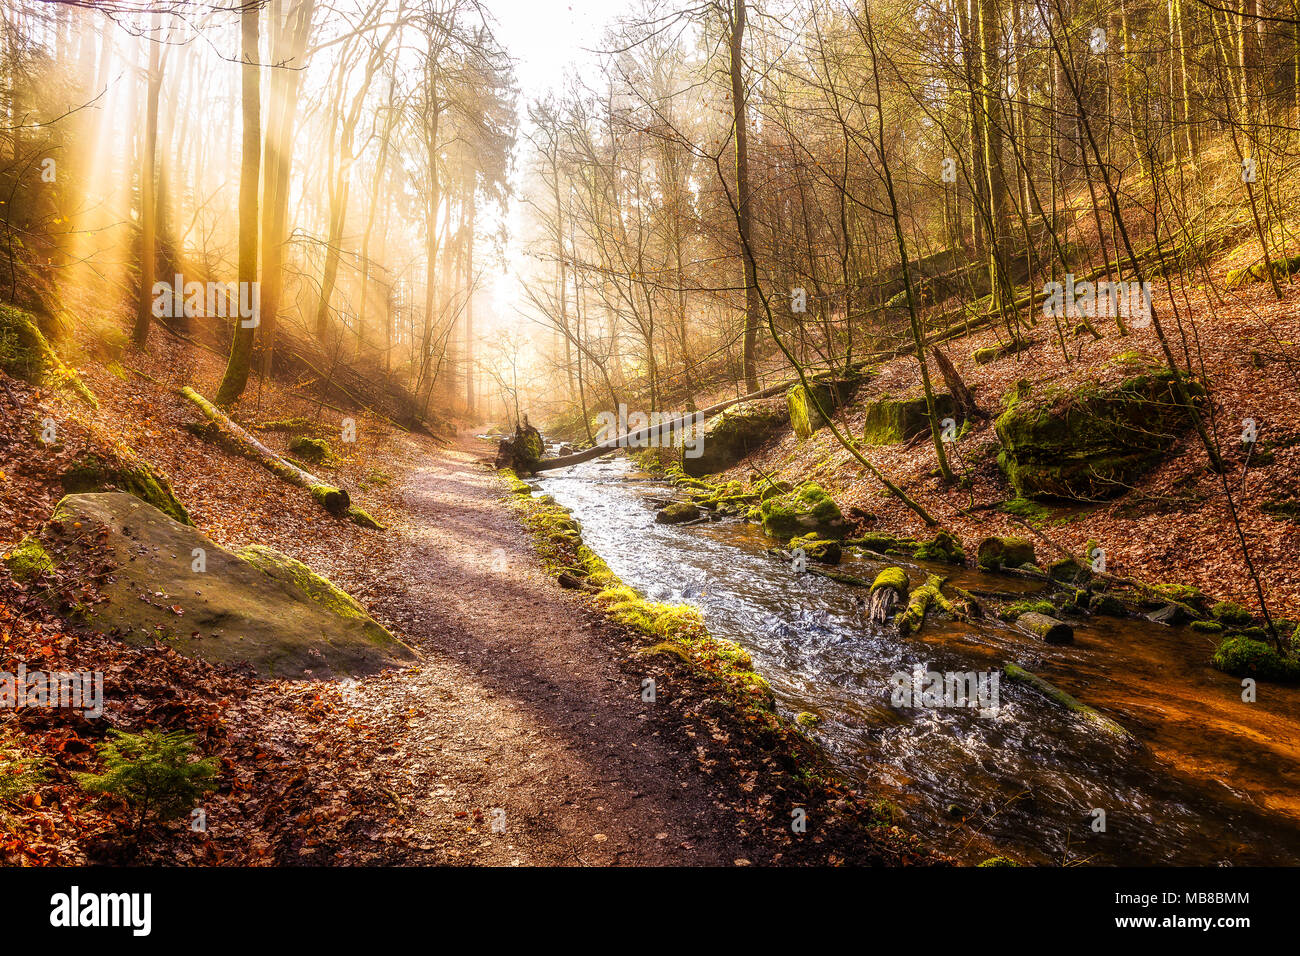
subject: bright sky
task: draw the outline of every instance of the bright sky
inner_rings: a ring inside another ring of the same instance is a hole
[[[591,55],[585,51],[598,47],[605,27],[613,19],[633,6],[631,0],[485,0],[485,6],[496,16],[498,37],[515,60],[521,91],[525,98],[536,98],[548,88],[557,88],[561,83],[566,69],[572,64],[591,68]]]
[[[596,66],[596,58],[590,51],[599,47],[603,33],[610,22],[633,6],[633,0],[485,0],[484,4],[496,19],[496,34],[514,60],[521,94],[519,109],[521,123],[527,124],[526,111],[528,102],[562,86],[566,72],[572,69],[587,76]],[[495,275],[492,280],[492,301],[498,319],[508,325],[514,324],[522,297],[520,288],[522,260],[520,256],[521,205],[515,201],[507,218],[510,237],[508,273]]]

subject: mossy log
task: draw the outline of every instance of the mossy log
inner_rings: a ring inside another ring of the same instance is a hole
[[[1061,645],[1073,643],[1073,628],[1069,625],[1045,614],[1031,611],[1016,617],[1016,626],[1043,639],[1046,643],[1054,645]]]
[[[938,575],[930,575],[925,584],[912,591],[907,608],[897,617],[897,624],[900,635],[907,636],[919,632],[924,622],[926,614],[933,605],[954,614],[956,609],[942,596],[940,588],[946,579]]]
[[[893,612],[896,607],[908,594],[909,584],[906,574],[900,567],[888,567],[881,571],[872,584],[868,609],[868,620],[871,625],[883,625]]]
[[[1034,688],[1056,703],[1071,711],[1109,735],[1127,741],[1134,741],[1133,735],[1119,724],[1040,677],[1012,663],[1008,663],[1002,671],[1008,680],[1017,683]]]
[[[281,457],[260,442],[192,388],[185,385],[181,390],[182,395],[197,406],[216,429],[215,440],[230,450],[260,464],[281,479],[308,490],[314,500],[329,513],[336,516],[348,515],[351,507],[350,496],[346,490],[325,483],[315,476]]]

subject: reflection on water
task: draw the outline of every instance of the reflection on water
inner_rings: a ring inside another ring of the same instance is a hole
[[[861,590],[794,569],[763,552],[772,543],[755,526],[731,520],[681,528],[654,523],[655,507],[674,491],[651,480],[634,480],[626,459],[596,460],[543,476],[534,483],[572,511],[582,524],[584,540],[623,580],[652,599],[699,605],[714,634],[745,646],[786,711],[810,711],[822,718],[813,733],[866,792],[884,796],[907,811],[910,827],[964,860],[979,860],[1000,849],[1026,860],[1043,863],[1285,864],[1300,861],[1300,828],[1284,816],[1270,815],[1233,795],[1225,784],[1175,773],[1143,748],[1118,744],[1036,693],[1002,680],[997,715],[982,717],[967,709],[891,708],[892,675],[902,671],[995,671],[1010,660],[1034,670],[1079,664],[1096,673],[1099,689],[1123,678],[1098,672],[1096,651],[1049,648],[995,623],[928,623],[920,636],[905,640],[866,627]],[[1026,592],[1038,586],[1020,579],[943,568],[955,583],[988,590]],[[1106,620],[1109,638],[1167,640],[1168,630],[1143,622]],[[879,564],[846,560],[845,570],[869,578]],[[1093,832],[1094,809],[1105,810],[1105,832]],[[1108,703],[1079,692],[1088,701],[1104,707]]]

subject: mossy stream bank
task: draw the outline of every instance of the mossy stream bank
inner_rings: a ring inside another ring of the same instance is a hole
[[[1300,695],[1294,687],[1268,684],[1267,701],[1243,702],[1239,680],[1207,667],[1218,635],[1078,610],[1072,645],[1052,646],[991,614],[981,621],[930,619],[909,638],[865,623],[866,590],[822,573],[801,572],[770,552],[776,542],[738,518],[673,525],[654,522],[655,513],[682,492],[633,470],[625,460],[608,458],[547,476],[535,483],[581,521],[583,546],[620,580],[654,602],[693,604],[713,637],[738,643],[773,692],[778,712],[804,726],[843,772],[898,811],[902,825],[968,863],[998,853],[1029,863],[1292,863],[1300,858],[1300,817],[1291,782],[1300,765]],[[900,673],[1002,675],[1010,663],[1038,675],[1134,736],[1131,742],[1024,681],[1001,680],[995,712],[982,716],[974,707],[894,706]],[[965,592],[1000,595],[993,605],[1044,600],[1045,581],[930,561],[919,543],[887,558],[847,546],[835,574],[870,581],[886,566],[900,566],[917,589],[933,574]],[[1107,830],[1092,829],[1095,809],[1107,810]],[[741,515],[757,503],[737,501],[729,513]]]

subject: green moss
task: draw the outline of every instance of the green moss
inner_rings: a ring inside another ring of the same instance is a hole
[[[998,617],[1006,621],[1013,621],[1023,614],[1032,612],[1050,616],[1057,613],[1056,607],[1048,601],[1032,601],[1027,600],[1011,603],[998,612]]]
[[[313,464],[320,464],[332,461],[334,457],[330,444],[325,439],[300,436],[295,436],[288,442],[288,452],[301,460]]]
[[[975,350],[972,354],[972,359],[976,364],[981,365],[987,364],[999,357],[999,349],[995,347],[983,347]]]
[[[942,597],[941,588],[944,579],[937,575],[930,575],[925,583],[911,591],[908,604],[905,610],[897,616],[895,622],[900,634],[905,637],[919,630],[923,624],[926,615],[933,605],[945,610],[952,611],[952,606]]]
[[[1104,593],[1095,595],[1088,602],[1089,610],[1096,614],[1114,617],[1122,617],[1127,615],[1129,609],[1122,601],[1113,595]]]
[[[1030,402],[1019,392],[1007,396],[1007,409],[996,421],[995,430],[1002,447],[998,461],[1019,498],[1057,497],[1078,500],[1100,500],[1123,492],[1167,454],[1191,419],[1187,409],[1176,401],[1173,373],[1167,369],[1152,369],[1110,387],[1092,383],[1056,393],[1049,392]],[[1187,388],[1195,397],[1205,393],[1195,382],[1186,382]]]
[[[98,402],[76,373],[62,361],[49,344],[33,317],[24,311],[5,305],[0,305],[0,367],[7,373],[32,384],[69,389],[89,406],[98,407]]]
[[[70,466],[60,478],[65,491],[70,494],[103,491],[115,489],[134,495],[180,523],[189,525],[193,523],[186,509],[177,498],[166,476],[154,468],[124,445],[120,444],[114,447],[112,456],[96,453],[85,454]]]
[[[920,543],[914,551],[913,556],[919,560],[925,560],[959,565],[964,563],[965,559],[964,551],[960,541],[956,536],[946,530],[940,529],[931,540]]]
[[[516,497],[515,505],[525,526],[529,529],[545,565],[554,575],[562,572],[578,576],[595,592],[592,598],[607,616],[650,641],[644,653],[670,653],[682,660],[696,675],[713,683],[745,719],[758,720],[775,729],[780,726],[772,691],[766,680],[755,672],[749,654],[733,642],[717,639],[710,634],[699,609],[688,605],[675,605],[646,600],[614,575],[605,562],[582,542],[580,524],[548,495],[535,498]]]
[[[821,537],[841,537],[843,533],[843,517],[837,503],[815,482],[807,482],[787,494],[771,497],[761,502],[758,510],[766,533],[784,540],[814,531]]]
[[[979,867],[1019,867],[1022,865],[1007,857],[1003,856],[993,856],[976,865]]]
[[[1300,659],[1293,655],[1284,655],[1264,642],[1240,635],[1235,636],[1229,635],[1217,648],[1212,658],[1212,663],[1215,668],[1238,677],[1247,677],[1284,682],[1300,681]]]
[[[696,504],[689,502],[676,502],[668,505],[659,511],[655,518],[656,523],[667,524],[675,524],[695,520],[701,517],[701,510]]]
[[[349,506],[347,514],[350,519],[355,523],[361,526],[374,530],[387,530],[386,526],[380,523],[365,511],[355,506]]]
[[[1032,525],[1040,526],[1046,523],[1050,516],[1049,510],[1040,504],[1025,498],[1016,498],[1002,504],[1000,510],[1007,514],[1013,515],[1024,519]]]
[[[833,565],[839,564],[842,557],[842,544],[838,541],[819,538],[815,532],[801,537],[792,538],[789,543],[790,550],[802,549],[808,559],[816,562]]]
[[[797,714],[795,720],[801,727],[814,727],[821,723],[822,718],[816,714],[808,711],[804,711]]]
[[[1224,630],[1224,626],[1220,622],[1212,621],[1197,620],[1191,622],[1189,626],[1194,631],[1205,633],[1220,633]]]
[[[274,549],[260,545],[251,545],[236,552],[237,556],[272,577],[290,583],[319,605],[341,617],[366,621],[373,621],[367,611],[350,595],[303,563]],[[392,635],[380,627],[391,640]]]
[[[879,589],[888,587],[905,596],[909,590],[909,583],[906,573],[900,568],[891,566],[880,571],[872,583],[871,588],[873,592]]]
[[[54,563],[38,539],[29,534],[4,557],[4,563],[16,581],[25,582],[36,578],[54,569]]]
[[[886,394],[865,404],[864,440],[870,445],[882,445],[902,443],[928,431],[930,427],[928,408],[924,394],[895,397]],[[954,406],[951,396],[945,393],[939,393],[934,396],[936,416],[941,420],[954,414]]]
[[[338,516],[346,515],[351,505],[350,497],[346,491],[337,487],[320,484],[310,486],[309,491],[312,498],[323,508],[331,514]]]
[[[1046,569],[1049,580],[1070,585],[1083,585],[1092,579],[1091,570],[1072,558],[1063,558],[1051,562]]]
[[[1226,626],[1235,627],[1249,626],[1253,620],[1251,612],[1242,606],[1231,601],[1222,601],[1213,605],[1210,609],[1211,615]]]

